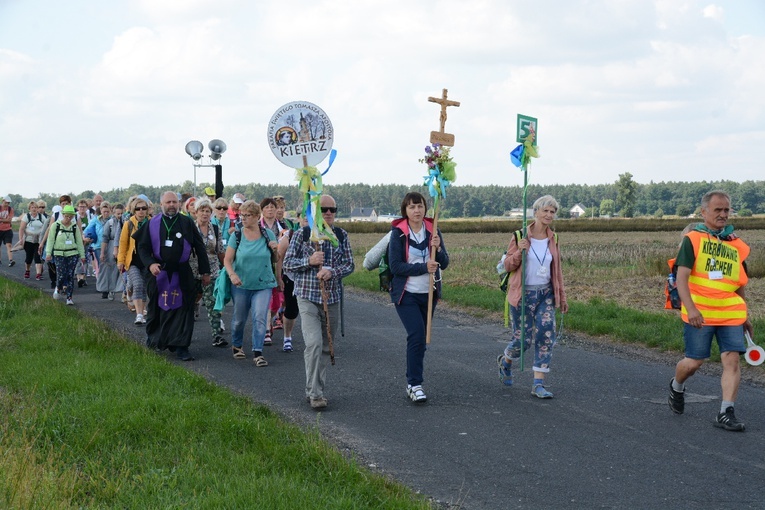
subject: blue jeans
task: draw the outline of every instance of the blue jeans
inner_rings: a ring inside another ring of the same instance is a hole
[[[530,347],[530,338],[533,338],[535,347],[533,371],[545,373],[549,372],[549,365],[551,360],[553,347],[556,341],[555,332],[555,302],[554,293],[551,284],[542,288],[534,287],[527,288],[525,294],[526,307],[524,352]],[[510,306],[513,332],[513,336],[505,350],[505,356],[514,360],[520,359],[521,331],[521,324],[520,307]]]
[[[271,289],[249,290],[232,285],[231,292],[233,304],[232,333],[232,346],[242,349],[244,328],[249,314],[251,314],[253,324],[252,331],[252,351],[263,351],[268,310],[271,294]]]
[[[686,323],[684,323],[684,331],[685,357],[693,359],[706,359],[710,357],[711,353],[711,345],[713,337],[716,337],[718,344],[720,353],[732,351],[742,353],[746,352],[743,325],[733,326],[704,326],[701,328],[696,328]]]
[[[413,294],[405,291],[401,301],[394,306],[407,333],[407,354],[406,361],[407,369],[406,374],[408,384],[413,386],[421,385],[423,381],[424,359],[426,348],[426,334],[427,314],[428,294]],[[434,310],[437,301],[434,297],[433,306]]]

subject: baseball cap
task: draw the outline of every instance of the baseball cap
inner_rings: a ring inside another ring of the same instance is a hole
[[[233,200],[235,203],[242,204],[244,203],[244,201],[240,196],[236,195],[233,198]]]
[[[9,195],[7,195],[3,197],[3,201],[11,203],[11,199]]]

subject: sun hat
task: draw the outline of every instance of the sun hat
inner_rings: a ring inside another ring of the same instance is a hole
[[[72,205],[67,205],[63,207],[62,213],[65,214],[71,214],[73,215],[77,213]]]
[[[204,191],[204,193],[208,196],[215,196],[215,192],[213,188],[211,187],[206,187]]]

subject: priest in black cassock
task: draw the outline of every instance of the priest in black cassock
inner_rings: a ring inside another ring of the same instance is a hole
[[[147,321],[146,325],[147,343],[149,347],[174,351],[180,360],[189,361],[194,359],[188,350],[193,334],[196,285],[188,259],[193,256],[197,257],[199,270],[204,285],[209,284],[210,268],[204,242],[192,219],[180,213],[178,194],[168,190],[162,195],[160,203],[162,211],[135,233],[137,252],[149,273],[147,283]]]

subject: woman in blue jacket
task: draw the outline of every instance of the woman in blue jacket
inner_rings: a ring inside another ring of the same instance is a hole
[[[427,206],[425,197],[416,191],[405,194],[401,207],[402,218],[393,221],[388,252],[389,264],[392,275],[391,290],[391,297],[397,312],[407,332],[407,395],[414,403],[423,403],[428,399],[422,388],[424,358],[426,347],[426,332],[428,309],[428,297],[431,273],[435,273],[435,284],[433,304],[434,310],[441,293],[441,270],[446,269],[449,262],[448,253],[442,240],[440,231],[433,233],[433,219],[425,217]],[[435,260],[430,259],[431,250],[435,250]]]

